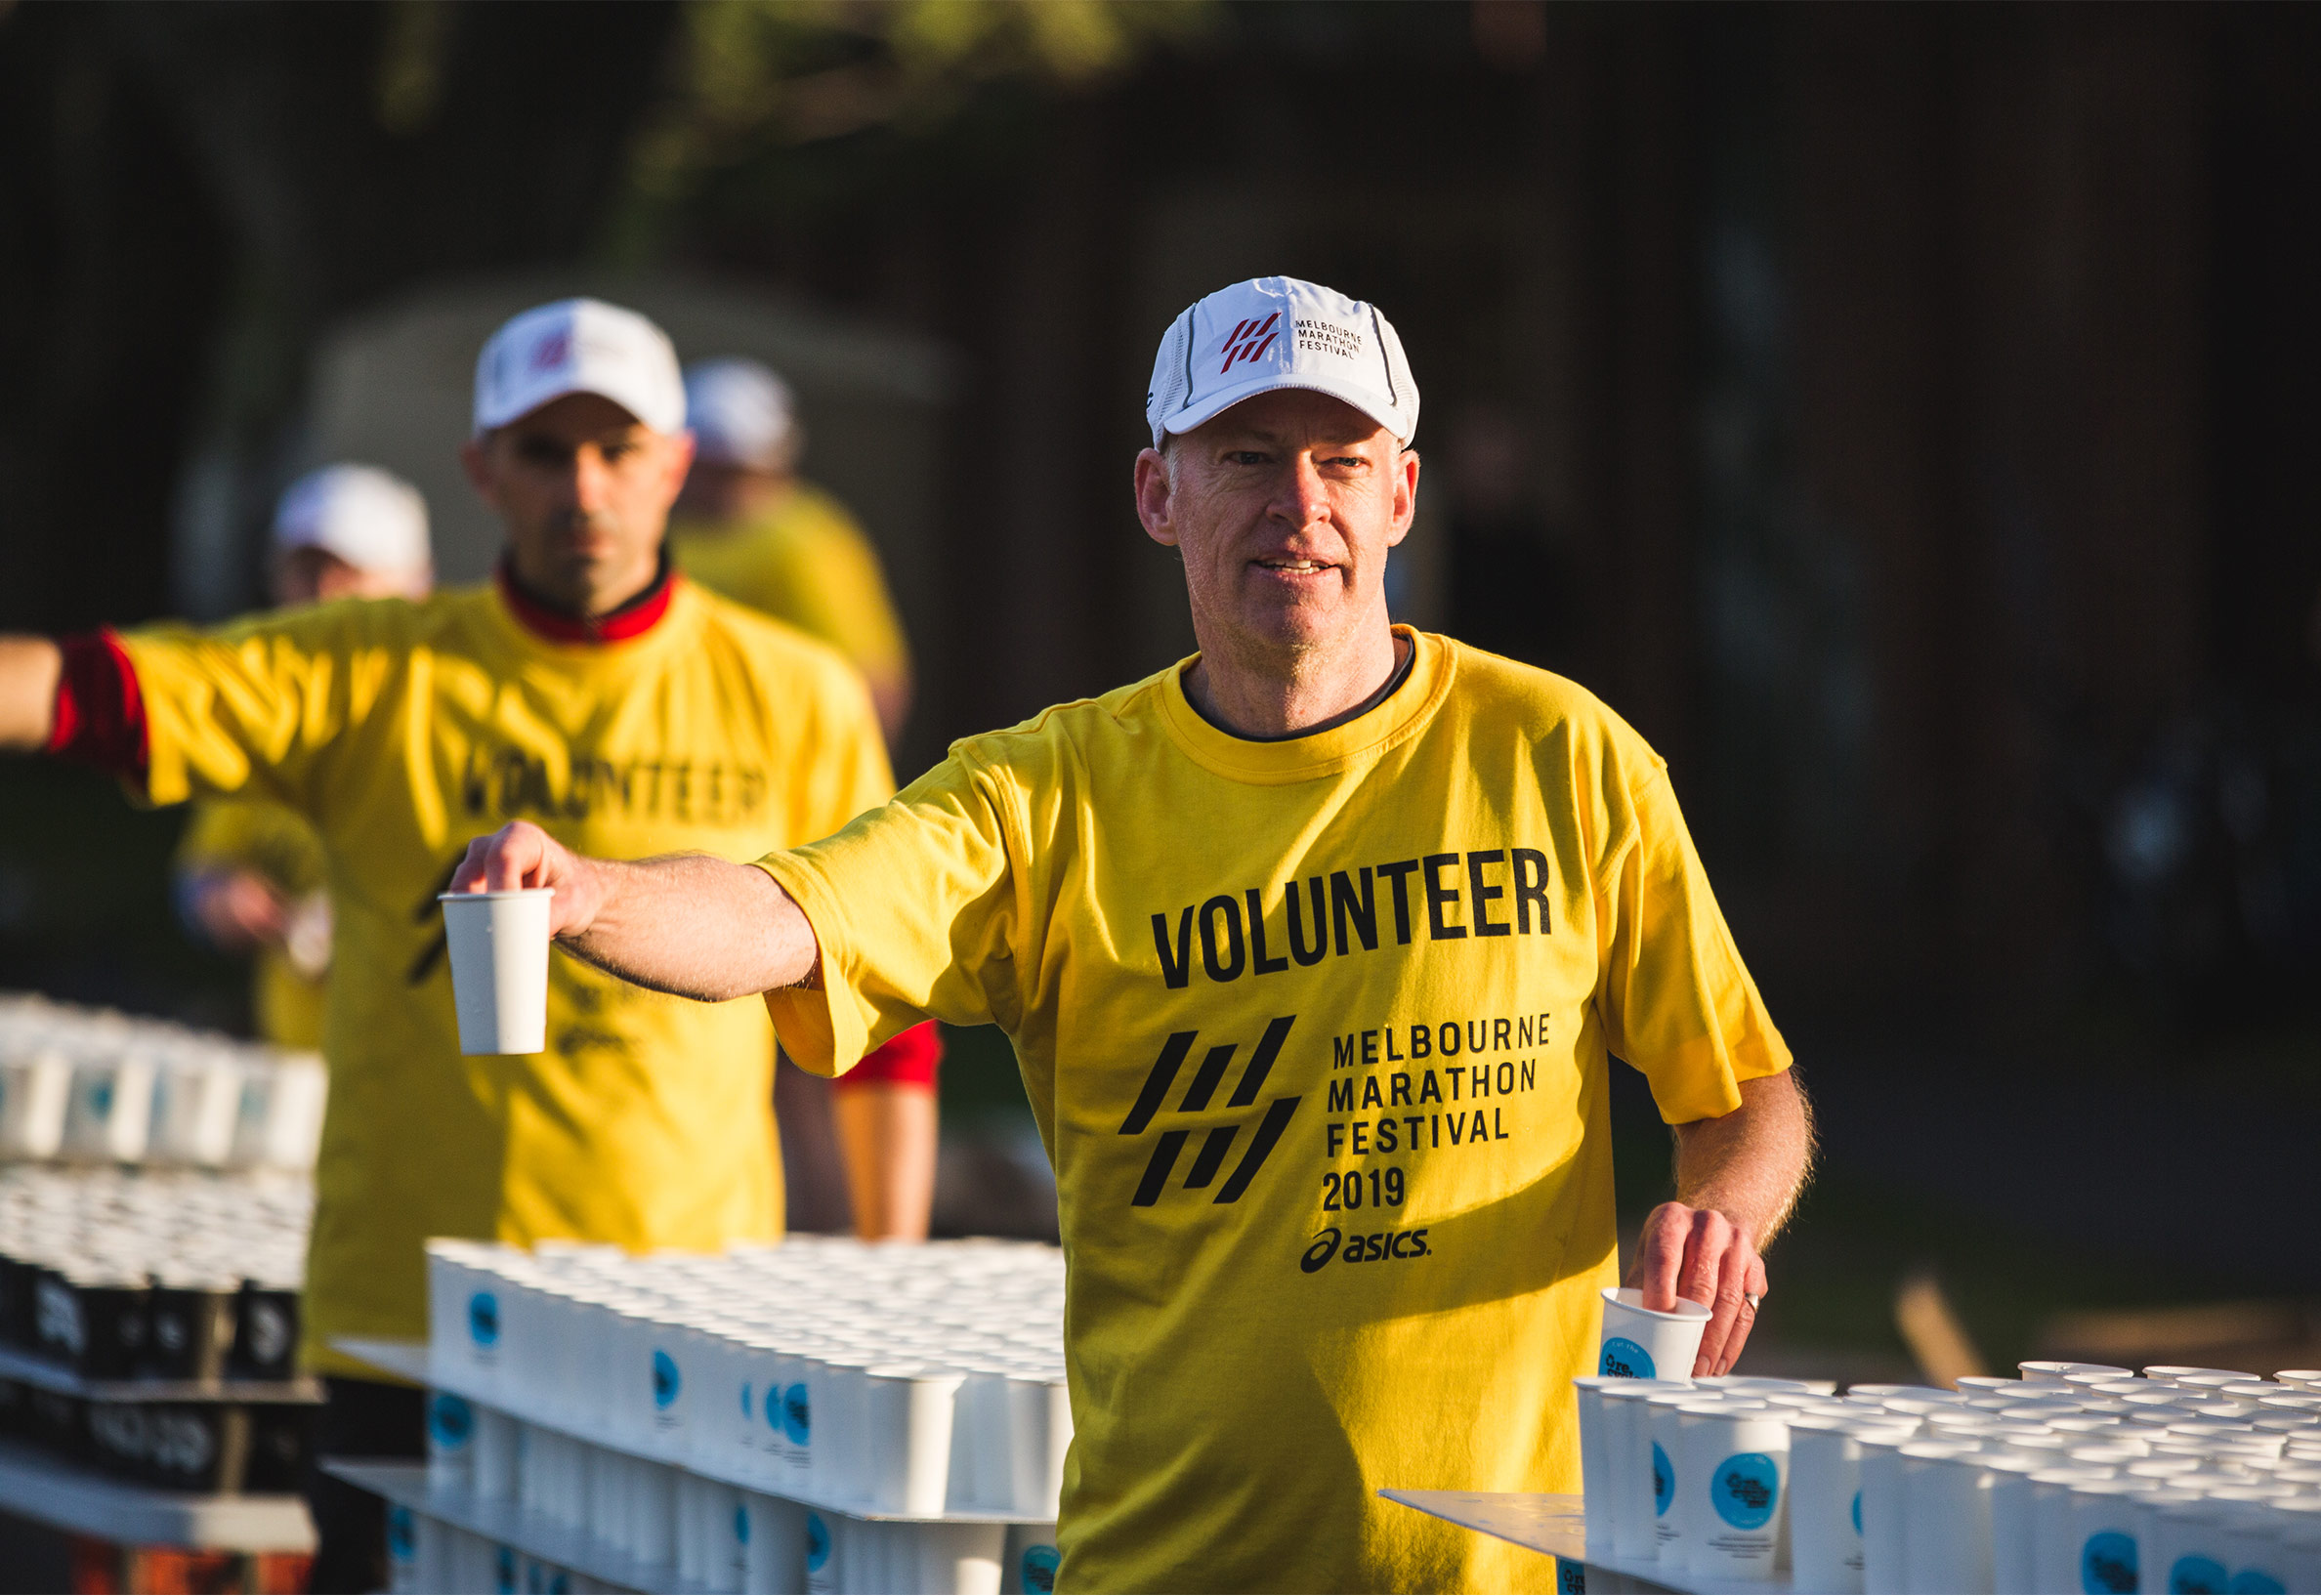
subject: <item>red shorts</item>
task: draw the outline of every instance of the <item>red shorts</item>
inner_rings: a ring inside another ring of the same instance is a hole
[[[943,1048],[937,1025],[930,1020],[902,1032],[865,1056],[855,1068],[835,1077],[832,1084],[839,1091],[876,1086],[907,1086],[931,1091],[936,1089]]]

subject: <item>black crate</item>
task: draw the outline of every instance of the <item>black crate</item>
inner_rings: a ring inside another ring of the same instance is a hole
[[[40,1272],[38,1266],[16,1257],[0,1253],[0,1343],[29,1351],[37,1346],[34,1328],[34,1286]]]
[[[94,1401],[87,1402],[80,1454],[102,1470],[157,1487],[201,1493],[286,1492],[302,1490],[311,1460],[314,1409],[311,1405],[259,1403]]]
[[[148,1329],[141,1349],[132,1365],[136,1375],[159,1379],[200,1381],[221,1379],[236,1339],[239,1297],[238,1289],[160,1284],[150,1292]]]
[[[85,1453],[85,1401],[80,1397],[33,1385],[24,1386],[24,1435],[34,1443],[72,1459]]]
[[[247,1281],[242,1285],[236,1303],[234,1335],[228,1367],[233,1378],[277,1380],[295,1377],[300,1331],[300,1300],[298,1291]]]
[[[113,1277],[89,1276],[42,1268],[33,1283],[35,1351],[91,1380],[131,1377],[148,1344],[151,1291],[147,1284]]]

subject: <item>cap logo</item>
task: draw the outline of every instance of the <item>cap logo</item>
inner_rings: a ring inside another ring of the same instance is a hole
[[[560,368],[569,360],[570,352],[570,333],[569,328],[560,327],[552,331],[535,345],[528,364],[534,372],[544,372]]]
[[[1222,351],[1224,357],[1218,373],[1223,376],[1237,362],[1253,361],[1260,357],[1275,339],[1280,313],[1276,312],[1260,323],[1248,318],[1239,322],[1224,342]]]

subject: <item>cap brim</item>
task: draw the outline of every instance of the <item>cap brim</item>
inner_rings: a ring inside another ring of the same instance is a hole
[[[1353,383],[1334,382],[1319,374],[1288,372],[1254,377],[1217,391],[1167,417],[1162,424],[1163,431],[1178,436],[1195,429],[1237,404],[1261,394],[1291,389],[1305,389],[1333,398],[1364,414],[1394,435],[1399,444],[1407,445],[1411,435],[1403,431],[1404,418],[1375,402],[1375,398]]]

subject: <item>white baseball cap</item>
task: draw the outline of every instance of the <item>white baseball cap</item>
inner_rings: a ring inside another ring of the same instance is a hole
[[[1420,400],[1399,339],[1391,323],[1373,306],[1302,279],[1275,276],[1237,283],[1203,298],[1176,317],[1161,341],[1146,401],[1155,448],[1166,435],[1188,432],[1247,398],[1280,389],[1302,388],[1329,395],[1370,416],[1407,447],[1414,434]]]
[[[694,362],[683,372],[688,425],[696,440],[696,458],[711,463],[779,471],[788,466],[798,436],[795,397],[786,383],[763,363],[746,357],[729,357]]]
[[[384,470],[360,464],[336,464],[312,472],[295,482],[280,498],[273,525],[273,539],[278,554],[308,547],[318,548],[364,571],[405,575],[423,593],[432,567],[428,512],[424,498],[413,485]]]
[[[478,357],[473,429],[479,435],[503,426],[568,394],[590,393],[612,400],[656,433],[675,434],[685,430],[686,400],[674,347],[659,327],[638,313],[592,299],[575,297],[518,314],[494,333]]]

